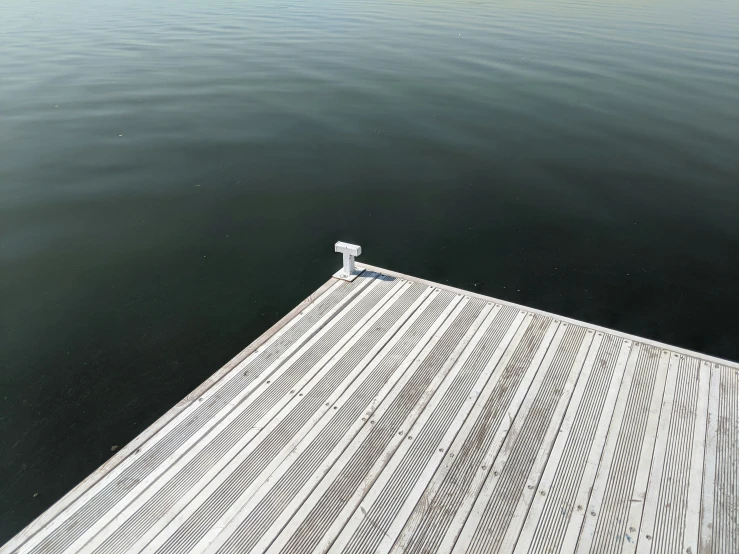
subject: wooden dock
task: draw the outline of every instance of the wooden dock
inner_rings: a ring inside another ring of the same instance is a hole
[[[739,550],[739,365],[370,266],[360,266],[365,271],[351,282],[333,278],[1,549],[0,554],[243,553],[254,552],[287,553],[595,553],[736,554]]]

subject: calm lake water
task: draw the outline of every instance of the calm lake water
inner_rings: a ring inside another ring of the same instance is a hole
[[[467,0],[247,0],[41,0],[0,4],[0,542],[4,542],[162,414],[330,276],[341,264],[331,245],[340,239],[362,244],[367,262],[730,359],[739,359],[739,6],[737,0]]]

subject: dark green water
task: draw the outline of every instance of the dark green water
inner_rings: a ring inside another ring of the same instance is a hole
[[[362,244],[367,262],[727,358],[739,359],[739,3],[735,0],[430,1],[100,0],[5,2],[0,5],[0,544],[10,537],[146,427],[324,281],[341,264],[331,245],[340,239]]]

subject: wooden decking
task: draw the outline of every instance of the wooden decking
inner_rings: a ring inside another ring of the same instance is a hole
[[[367,271],[352,282],[332,280],[1,549],[1,554],[246,552],[303,553],[311,552],[638,553],[739,553],[739,369],[738,365],[367,266]]]

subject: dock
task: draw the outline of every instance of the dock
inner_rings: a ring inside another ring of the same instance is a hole
[[[739,552],[739,364],[355,262],[361,250],[344,247],[345,268],[4,546],[0,554],[243,553],[543,553],[732,554]]]

